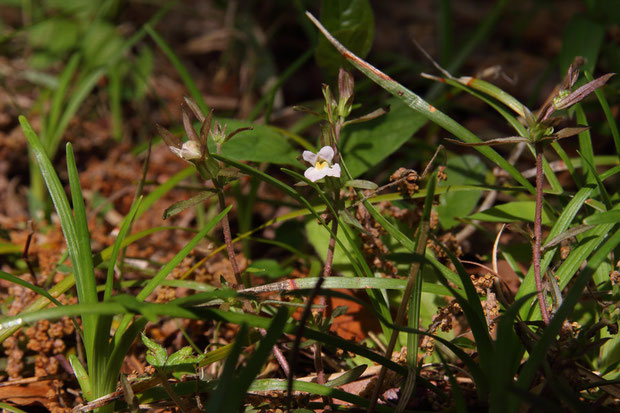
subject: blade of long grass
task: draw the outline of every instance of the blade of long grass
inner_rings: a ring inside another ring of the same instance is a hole
[[[385,74],[353,54],[335,39],[321,24],[316,18],[309,13],[305,13],[339,52],[344,57],[359,70],[376,83],[402,101],[409,107],[443,128],[461,140],[468,143],[481,142],[481,140],[468,130],[458,123],[408,89],[398,83]],[[488,147],[481,146],[474,148],[504,170],[531,193],[535,194],[535,188],[521,175],[519,171],[494,150]]]
[[[0,408],[10,413],[27,413],[27,412],[13,405],[7,403],[1,402],[0,403]]]
[[[341,277],[334,276],[324,278],[322,289],[375,289],[398,290],[404,290],[406,285],[407,281],[403,279],[390,278],[350,277]],[[308,278],[292,279],[272,283],[245,289],[237,292],[242,293],[252,293],[257,294],[266,292],[287,291],[292,291],[300,289],[311,289],[315,285],[318,278],[314,277]],[[451,295],[450,291],[444,287],[436,284],[424,283],[422,291],[438,295]]]
[[[75,160],[71,144],[67,143],[66,150],[67,168],[72,198],[74,217],[78,239],[79,250],[77,263],[72,259],[72,263],[76,271],[76,286],[82,286],[83,292],[78,291],[78,297],[81,303],[88,305],[98,302],[96,289],[96,285],[88,225],[85,207]],[[84,332],[84,343],[87,355],[88,370],[94,398],[104,396],[115,389],[116,382],[106,388],[104,379],[105,366],[110,350],[109,336],[112,316],[82,315],[82,328]]]
[[[46,133],[53,134],[57,127],[58,120],[60,116],[63,101],[76,70],[79,63],[80,57],[79,53],[74,53],[71,57],[60,75],[57,88],[54,91],[49,113],[45,128]]]
[[[403,307],[402,313],[403,317],[408,303],[408,326],[412,329],[418,329],[421,304],[421,297],[423,282],[422,271],[424,262],[411,264],[408,281],[400,306]],[[416,240],[415,251],[419,254],[424,254],[427,248],[428,234],[430,230],[431,211],[433,206],[434,194],[437,181],[437,173],[435,172],[430,176],[427,187],[427,197],[426,197]],[[415,389],[415,376],[417,372],[418,334],[407,334],[407,364],[409,372],[406,382],[408,385],[404,386],[402,394],[397,406],[397,412],[403,411]],[[399,320],[397,315],[396,324],[400,324],[403,320]],[[393,350],[388,348],[390,355]],[[402,312],[399,307],[399,314]]]
[[[105,374],[103,375],[104,385],[103,383],[104,388],[114,388],[118,382],[118,379],[122,364],[132,345],[139,333],[143,331],[148,321],[145,317],[138,317],[125,331],[120,340],[115,342],[110,355],[109,355],[105,369]]]
[[[151,37],[173,65],[187,88],[192,98],[196,102],[203,113],[208,113],[209,109],[202,95],[187,69],[176,55],[172,49],[167,43],[153,28],[151,24],[144,25],[145,30]]]
[[[61,281],[52,287],[48,292],[51,296],[56,298],[63,294],[76,284],[73,274],[69,274]],[[21,312],[26,313],[38,311],[50,304],[50,299],[43,297],[38,297]],[[7,325],[0,326],[0,343],[4,342],[9,337],[17,331],[20,327],[22,323],[17,323],[12,326],[5,326]],[[79,331],[81,335],[81,329]]]
[[[55,298],[44,289],[36,285],[30,283],[20,278],[13,275],[0,270],[0,279],[5,280],[29,289],[35,293],[47,299],[53,303],[57,306],[61,306],[64,305]]]
[[[116,263],[124,241],[131,226],[140,207],[143,197],[141,196],[132,206],[129,212],[122,222],[121,227],[112,248],[112,250],[109,261],[103,300],[107,300],[111,297],[114,280],[114,271]]]
[[[71,260],[74,266],[76,285],[80,302],[92,303],[97,301],[96,291],[90,246],[90,239],[86,222],[84,208],[75,165],[75,161],[72,157],[72,152],[69,145],[67,152],[68,168],[72,189],[76,190],[73,196],[74,207],[76,210],[76,217],[74,217],[63,187],[47,155],[36,134],[25,117],[20,116],[19,121],[27,138],[32,151],[36,158],[49,191],[50,195],[58,213]],[[94,327],[96,323],[96,317],[87,316],[84,320],[84,340],[87,354],[92,356],[94,335],[94,331],[86,330]]]
[[[605,206],[608,210],[612,208],[612,202],[608,193],[605,187],[602,182],[602,181],[593,164],[589,160],[584,158],[583,160],[584,164],[584,170],[587,170],[588,172],[593,178],[597,185],[599,192],[601,198]],[[577,152],[581,155],[579,151]]]

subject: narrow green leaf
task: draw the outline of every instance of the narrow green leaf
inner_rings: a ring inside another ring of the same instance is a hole
[[[467,218],[474,220],[478,220],[488,222],[514,222],[525,221],[534,222],[535,205],[535,201],[515,201],[499,205],[471,215]],[[542,224],[547,226],[553,223],[552,219],[547,212],[546,209],[543,209]]]
[[[353,180],[346,181],[345,186],[353,187],[354,188],[361,189],[374,190],[378,188],[377,184],[371,181],[358,179],[353,179]]]
[[[596,213],[585,218],[583,222],[587,225],[613,224],[620,223],[620,210],[616,209],[609,211],[600,213]]]
[[[166,209],[163,214],[163,220],[167,219],[185,210],[203,202],[204,201],[214,196],[216,193],[208,191],[204,191],[186,200],[176,202]]]
[[[153,28],[152,24],[145,24],[144,29],[151,37],[173,65],[187,88],[191,96],[201,109],[203,113],[208,113],[209,109],[202,94],[199,90],[191,75],[187,69],[176,55],[172,49],[167,43]]]
[[[68,358],[71,366],[74,372],[75,377],[78,381],[84,397],[87,401],[93,401],[93,395],[91,383],[88,374],[78,358],[75,354],[69,354]]]

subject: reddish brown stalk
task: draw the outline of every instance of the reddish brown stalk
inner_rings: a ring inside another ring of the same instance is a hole
[[[234,289],[243,289],[244,287],[236,257],[232,243],[232,240],[228,216],[229,215],[225,214],[222,220],[222,229],[223,233],[228,256],[233,272],[237,285]],[[217,184],[214,179],[214,184],[216,185],[218,196],[220,210],[224,210],[226,206],[224,194],[218,183]]]
[[[544,177],[543,168],[543,152],[541,143],[535,144],[536,156],[536,202],[534,224],[534,233],[533,256],[534,273],[538,299],[542,318],[545,325],[549,324],[550,319],[546,303],[545,295],[543,291],[542,281],[541,266],[542,226],[543,187],[543,181]]]

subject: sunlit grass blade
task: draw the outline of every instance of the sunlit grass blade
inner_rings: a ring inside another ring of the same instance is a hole
[[[53,303],[57,306],[62,306],[63,304],[61,303],[44,289],[36,285],[30,283],[20,278],[13,275],[0,270],[0,279],[5,280],[29,289],[39,295],[47,299]]]
[[[74,274],[69,274],[61,281],[52,287],[48,292],[53,297],[57,298],[75,285]],[[38,297],[21,312],[23,313],[27,313],[39,311],[50,304],[50,300],[44,297]],[[0,343],[4,342],[9,337],[15,333],[21,327],[21,323],[15,323],[12,325],[0,325]]]
[[[84,397],[87,401],[93,401],[93,394],[91,381],[89,376],[76,354],[70,354],[68,358],[70,364],[73,370],[75,376],[78,381]]]
[[[404,290],[406,285],[406,280],[397,278],[343,277],[331,276],[333,277],[326,277],[322,285],[322,289],[371,289]],[[318,279],[314,277],[309,278],[291,279],[244,289],[239,291],[239,293],[252,293],[257,294],[266,292],[287,291],[292,291],[300,289],[312,289]],[[444,287],[436,284],[424,283],[421,291],[439,295],[451,295],[451,292]]]
[[[114,269],[122,246],[125,239],[142,201],[143,197],[141,196],[132,206],[129,212],[123,221],[116,239],[112,247],[112,250],[109,261],[104,294],[104,301],[110,298],[112,294],[112,289],[114,281]]]

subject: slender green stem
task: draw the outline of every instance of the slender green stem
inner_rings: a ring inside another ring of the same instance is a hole
[[[542,285],[541,262],[542,230],[542,217],[543,195],[543,184],[544,180],[543,165],[543,152],[541,143],[535,144],[536,156],[536,203],[534,223],[534,233],[533,256],[534,273],[538,299],[543,322],[548,325],[550,320]]]

